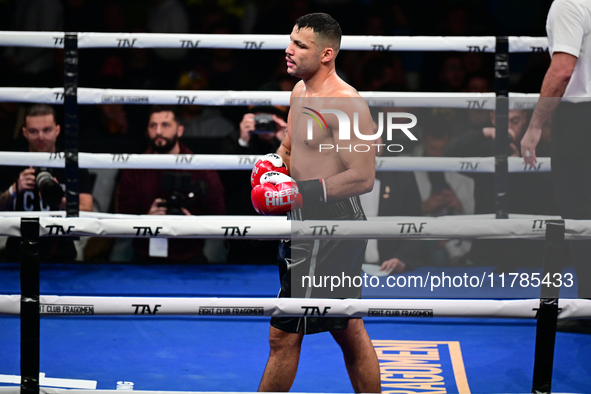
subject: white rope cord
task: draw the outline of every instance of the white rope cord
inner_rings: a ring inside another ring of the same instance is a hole
[[[105,33],[83,32],[78,34],[78,48],[219,48],[261,50],[284,50],[289,43],[289,35],[219,34],[168,34],[146,33]],[[346,50],[379,51],[449,51],[472,52],[495,52],[495,37],[489,36],[474,37],[470,36],[459,37],[431,36],[353,36],[347,35],[342,37],[341,49]],[[64,32],[35,32],[5,31],[0,33],[0,46],[14,46],[56,48],[63,48]],[[509,52],[538,52],[547,51],[548,46],[547,37],[509,37]]]
[[[90,169],[106,168],[119,169],[187,169],[192,170],[201,169],[224,170],[251,170],[253,166],[261,156],[255,155],[215,155],[211,154],[197,155],[165,155],[143,154],[95,154],[81,152],[79,156],[79,167]],[[443,171],[485,173],[495,173],[494,157],[446,158],[414,157],[392,157],[376,158],[376,171]],[[23,152],[0,152],[0,165],[15,166],[29,165],[33,166],[55,168],[65,168],[65,153]],[[509,173],[528,172],[550,172],[550,158],[539,158],[535,168],[525,164],[523,158],[510,157],[508,163]]]
[[[309,299],[287,298],[230,298],[98,297],[60,296],[40,295],[40,314],[45,315],[192,315],[219,316],[295,316],[356,317],[468,317],[491,318],[535,318],[540,303],[540,299],[518,300],[405,299]],[[581,299],[559,299],[559,317],[561,319],[584,317],[591,317],[591,300]],[[0,295],[0,314],[20,314],[20,295]]]
[[[318,220],[290,221],[283,217],[231,216],[179,216],[180,220],[172,216],[157,217],[153,215],[147,215],[121,218],[117,216],[106,218],[107,213],[103,218],[81,217],[45,217],[38,215],[40,223],[40,236],[83,236],[149,238],[153,237],[164,238],[176,237],[183,238],[254,239],[290,239],[294,240],[327,239],[441,239],[460,238],[471,239],[544,239],[547,218],[494,220],[488,219],[458,220],[451,227],[449,221],[426,217],[382,217],[366,221],[322,221]],[[566,233],[565,240],[580,240],[591,239],[591,220],[565,220]],[[0,236],[20,236],[20,228],[21,216],[7,216],[0,221]]]
[[[273,105],[289,106],[290,92],[264,91],[215,91],[177,90],[144,90],[81,88],[77,90],[78,104],[144,104],[193,105],[228,106]],[[495,93],[434,93],[412,92],[359,92],[371,107],[430,107],[495,110]],[[57,104],[63,104],[63,88],[24,88],[8,87],[0,89],[0,102],[19,102]],[[509,109],[534,109],[540,94],[509,93]]]
[[[495,213],[489,214],[461,215],[454,215],[434,217],[399,216],[395,217],[399,220],[426,218],[430,220],[496,220]],[[66,217],[66,211],[0,211],[0,218],[5,217]],[[97,212],[79,211],[80,217],[86,218],[107,219],[119,218],[120,219],[145,219],[149,220],[155,217],[150,215],[120,214]],[[509,213],[509,219],[544,220],[560,220],[561,216],[543,215],[517,214]],[[245,220],[255,220],[272,221],[270,220],[284,221],[285,217],[279,216],[245,215],[233,215],[230,217]],[[167,216],[172,220],[193,220],[194,216],[184,215],[178,216]],[[369,216],[368,220],[380,221],[383,220],[393,220],[391,216]],[[214,216],[199,216],[202,218],[220,218],[219,214]]]

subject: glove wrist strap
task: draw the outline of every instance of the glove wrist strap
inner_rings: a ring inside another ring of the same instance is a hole
[[[325,203],[327,200],[326,185],[324,179],[313,179],[315,180],[299,181],[297,183],[300,195],[302,195],[302,199],[305,204]]]

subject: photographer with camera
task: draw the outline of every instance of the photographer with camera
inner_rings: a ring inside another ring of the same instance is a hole
[[[288,108],[279,106],[255,106],[249,108],[247,113],[243,117],[240,123],[238,132],[230,133],[223,141],[221,154],[261,155],[276,151],[280,145],[287,127],[286,121]],[[250,173],[240,170],[234,171],[225,171],[221,174],[225,192],[226,209],[229,215],[257,215],[250,201],[250,196],[252,188],[250,181]],[[228,251],[227,262],[239,264],[259,264],[266,262],[275,261],[279,242],[275,240],[228,240],[227,245]]]
[[[219,215],[225,213],[224,196],[223,187],[217,172],[212,170],[180,170],[176,171],[149,169],[122,170],[117,192],[116,209],[118,213],[145,215]],[[132,261],[138,263],[164,263],[168,262],[185,263],[208,263],[203,253],[204,241],[199,239],[154,238],[148,239],[134,238],[133,243],[134,252]],[[179,154],[190,155],[194,153],[178,141],[184,131],[177,109],[172,106],[153,106],[150,111],[147,131],[149,146],[145,154]]]
[[[286,119],[287,107],[261,106],[251,107],[249,112],[244,115],[239,126],[239,137],[234,132],[226,138],[222,147],[224,153],[230,154],[229,150],[236,154],[240,153],[247,154],[262,154],[262,152],[267,152],[273,149],[277,149],[281,142],[287,126]]]
[[[53,211],[65,209],[65,170],[61,168],[3,167],[0,183],[0,190],[5,190],[0,196],[0,209],[7,211]],[[28,108],[25,113],[25,123],[22,129],[23,136],[27,140],[29,152],[43,152],[52,153],[56,152],[56,142],[60,132],[60,126],[56,124],[56,115],[53,107],[43,104],[37,104]],[[72,239],[65,237],[45,237],[40,240],[41,260],[56,262],[75,262],[76,252]],[[91,191],[92,187],[88,171],[84,169],[79,169],[79,210],[84,211],[93,211],[93,202]],[[7,242],[6,249],[6,259],[14,261],[18,259],[20,238],[10,237]]]

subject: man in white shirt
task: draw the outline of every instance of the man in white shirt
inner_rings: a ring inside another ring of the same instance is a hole
[[[591,0],[555,0],[550,9],[546,25],[552,61],[543,81],[539,99],[528,128],[521,142],[522,155],[527,163],[533,166],[536,162],[536,147],[540,139],[543,125],[552,120],[552,169],[555,194],[562,217],[566,219],[591,219],[591,113],[591,34]],[[579,283],[579,298],[591,298],[590,284],[591,274],[591,241],[577,241],[569,244],[573,264],[576,270]]]

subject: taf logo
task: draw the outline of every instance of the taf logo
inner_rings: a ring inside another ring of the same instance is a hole
[[[325,316],[330,308],[332,307],[328,306],[324,307],[322,312],[319,307],[315,306],[303,306],[300,308],[305,310],[304,311],[303,316],[315,316],[313,315],[321,316]]]
[[[240,227],[236,226],[222,226],[221,228],[225,231],[224,236],[240,236],[244,237],[248,233],[248,229],[252,228],[250,227],[252,226],[245,226],[241,233]]]
[[[152,228],[148,226],[134,226],[133,229],[136,229],[136,236],[155,236],[159,235],[160,231],[163,227],[156,227],[154,231]]]
[[[324,235],[331,236],[335,233],[337,225],[333,225],[331,229],[329,230],[328,226],[323,225],[320,225],[316,226],[310,226],[310,227],[313,231],[312,235]]]
[[[48,236],[49,235],[51,235],[70,234],[73,229],[75,229],[75,226],[70,226],[69,225],[67,229],[64,229],[64,227],[60,225],[48,225],[44,227],[49,230]]]
[[[476,171],[478,167],[479,163],[480,162],[475,162],[475,163],[467,161],[460,161],[460,165],[461,165],[460,171]]]
[[[244,41],[245,46],[244,49],[253,49],[258,50],[262,49],[262,48],[264,41],[262,41],[259,43],[252,41]]]
[[[135,308],[134,314],[156,314],[158,311],[159,307],[163,306],[159,304],[156,304],[152,310],[150,307],[150,305],[146,304],[132,304],[132,307],[136,307]]]
[[[411,232],[415,234],[421,234],[426,224],[426,222],[421,222],[418,227],[415,223],[398,223],[399,226],[401,226],[400,230],[400,234],[410,234]]]

